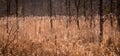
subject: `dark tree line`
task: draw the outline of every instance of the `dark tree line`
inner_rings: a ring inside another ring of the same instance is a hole
[[[52,0],[52,6],[53,10],[59,10],[57,11],[52,11],[52,13],[54,12],[56,13],[51,16],[55,16],[56,14],[59,15],[73,16],[82,15],[86,17],[89,15],[89,16],[98,14],[100,14],[95,12],[99,12],[99,10],[98,6],[99,0],[64,0],[58,1],[60,0],[55,1],[57,0]],[[3,4],[10,7],[4,7],[0,6],[2,9],[5,8],[6,8],[7,12],[6,15],[8,14],[10,15],[21,14],[21,16],[27,15],[26,16],[32,15],[37,16],[35,15],[44,16],[49,15],[48,9],[50,8],[50,1],[48,0],[16,0],[18,1],[14,0],[6,0],[6,3]],[[116,0],[111,0],[107,1],[109,0],[104,0],[103,2],[103,7],[105,7],[105,6],[108,7],[109,7],[110,4],[110,8],[108,8],[104,9],[104,8],[103,9],[104,11],[103,10],[103,15],[107,14],[108,12],[109,11],[106,11],[106,9],[111,11],[111,12],[108,13],[113,13],[114,13],[115,10],[114,9],[115,5],[114,7],[114,1]],[[18,13],[15,12],[14,14],[15,9],[19,11],[18,12]],[[105,5],[104,3],[105,1],[106,3]],[[118,3],[117,1],[116,5]],[[16,4],[17,2],[18,4],[18,5]],[[22,7],[22,9],[19,8]],[[7,9],[9,8],[10,10]],[[18,9],[16,8],[18,7]],[[64,2],[61,2],[62,1]],[[14,7],[15,6],[17,7]]]

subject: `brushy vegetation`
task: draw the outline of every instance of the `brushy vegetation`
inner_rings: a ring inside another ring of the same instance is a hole
[[[110,21],[108,18],[104,23],[104,37],[102,43],[99,43],[99,17],[97,16],[93,18],[96,18],[92,21],[92,25],[90,27],[90,20],[85,20],[85,18],[81,16],[80,18],[79,16],[80,26],[80,30],[77,29],[77,26],[75,20],[73,19],[77,18],[73,16],[72,15],[71,20],[68,24],[68,28],[66,28],[66,24],[67,24],[66,20],[70,18],[69,17],[63,16],[59,16],[53,17],[53,28],[51,29],[50,25],[50,21],[49,17],[35,17],[29,16],[31,17],[26,17],[22,18],[22,17],[17,18],[18,20],[18,24],[15,17],[7,17],[9,18],[8,23],[9,28],[6,28],[6,17],[2,17],[0,21],[0,56],[120,56],[120,34],[118,30],[117,29],[117,22],[115,17],[114,17],[115,19],[113,23],[114,26],[112,27],[111,28]],[[16,26],[19,25],[19,28]]]

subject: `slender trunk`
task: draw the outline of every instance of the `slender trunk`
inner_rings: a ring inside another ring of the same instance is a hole
[[[99,8],[100,18],[100,40],[99,38],[100,42],[102,42],[103,36],[103,0],[98,1],[100,2]]]
[[[71,5],[70,4],[70,0],[68,0],[68,9],[69,13],[68,11],[69,16],[69,20],[71,17],[70,7]]]
[[[25,7],[24,3],[25,5],[24,0],[22,0],[22,8],[23,6],[22,11],[22,15],[24,18],[25,14],[24,15],[25,12]]]
[[[77,7],[77,14],[76,21],[78,29],[80,29],[79,22],[79,9]]]
[[[117,0],[117,23],[119,31],[120,31],[120,0]]]
[[[68,16],[68,0],[65,0],[66,10],[66,16]],[[66,20],[67,24],[66,22],[66,28],[68,28],[69,20],[69,19]]]
[[[19,22],[18,18],[19,14],[18,11],[19,9],[18,0],[15,0],[16,4],[16,21],[17,31],[19,28],[19,23],[18,20]]]
[[[90,3],[91,7],[90,5],[91,10],[91,14],[90,17],[91,15],[90,23],[90,27],[92,27],[93,23],[92,25],[93,21],[93,11],[92,7],[93,9],[92,4],[93,0],[90,0]]]
[[[50,0],[49,3],[50,9],[49,7],[50,16],[50,20],[51,30],[53,28],[53,24],[52,15],[52,0]]]
[[[31,11],[32,15],[35,16],[35,8],[36,10],[35,6],[36,8],[35,2],[36,4],[35,0],[31,0],[31,2],[29,2],[33,5],[30,7],[33,7]]]
[[[79,14],[80,4],[80,0],[74,0],[74,2],[76,9],[76,14],[77,12],[76,18],[76,22],[78,29],[80,29],[79,22]]]
[[[6,7],[7,16],[11,15],[10,14],[10,0],[6,0],[7,7],[6,5],[7,9]]]
[[[71,2],[70,1],[72,0],[66,0],[66,7],[67,15],[70,17],[67,19],[67,23],[66,28],[68,28],[68,26],[71,21],[71,10],[70,12],[71,6]]]
[[[66,16],[68,16],[68,0],[65,0],[66,10]],[[66,20],[67,24],[66,22],[66,28],[68,28],[69,23],[69,19]]]
[[[10,0],[6,0],[7,7],[6,5],[7,9],[6,7],[7,17],[6,22],[7,34],[8,32],[9,27],[8,24],[9,26],[8,22],[8,18],[10,14]]]
[[[111,0],[110,3],[110,14],[111,12],[110,17],[111,27],[113,27],[112,15],[113,11],[113,7],[112,3],[113,5],[113,0]]]
[[[66,17],[68,14],[68,0],[65,0],[66,12]]]
[[[17,29],[15,30],[17,30],[16,34],[17,32],[17,38],[18,36],[19,24],[18,16],[20,16],[18,12],[19,9],[18,0],[15,0],[16,4],[16,25]],[[20,6],[21,6],[21,5],[20,4]]]
[[[18,4],[18,0],[15,0],[16,4],[16,12],[15,10],[16,14],[16,17],[18,17],[18,6],[19,8]]]
[[[84,6],[83,4],[84,10],[84,16],[86,22],[86,0],[84,0]]]

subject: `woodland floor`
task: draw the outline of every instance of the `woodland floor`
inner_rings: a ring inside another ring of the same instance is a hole
[[[69,17],[63,16],[52,17],[53,19],[53,26],[51,29],[50,20],[48,16],[44,17],[35,17],[29,16],[31,17],[23,17],[25,18],[20,17],[16,18],[17,17],[8,17],[8,29],[6,26],[7,21],[7,17],[2,17],[0,21],[0,56],[5,56],[3,55],[10,56],[120,56],[120,34],[118,30],[117,29],[117,23],[115,19],[113,22],[113,27],[111,27],[110,20],[106,20],[104,23],[104,34],[102,43],[99,43],[99,32],[100,34],[99,27],[99,18],[98,16],[94,17],[94,19],[92,22],[92,24],[90,20],[85,20],[85,18],[83,17],[79,17],[79,21],[80,29],[78,29],[75,21],[75,17],[71,17],[71,20],[69,24],[68,22],[68,27],[66,27],[67,23],[67,19],[69,19]],[[18,20],[18,21],[16,20],[17,18]]]

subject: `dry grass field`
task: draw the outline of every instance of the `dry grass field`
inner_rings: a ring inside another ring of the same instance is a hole
[[[104,23],[104,37],[102,43],[99,43],[99,18],[98,16],[94,17],[95,25],[93,23],[91,27],[90,26],[90,20],[86,20],[85,22],[85,18],[81,16],[79,22],[80,20],[80,30],[77,29],[77,26],[75,21],[75,17],[73,15],[71,18],[72,19],[68,26],[68,28],[66,28],[66,20],[70,18],[68,17],[64,16],[60,16],[52,17],[53,19],[53,28],[50,27],[50,20],[48,16],[43,17],[39,17],[35,16],[36,17],[31,16],[29,17],[23,17],[25,18],[20,17],[16,18],[17,17],[8,17],[8,28],[6,26],[6,20],[7,18],[5,17],[1,17],[0,24],[0,56],[120,56],[120,34],[117,29],[117,23],[115,19],[113,23],[114,26],[112,28],[110,25],[110,21],[108,20],[107,19]],[[17,27],[17,22],[19,26],[19,28],[17,28]],[[15,20],[18,19],[18,22]]]

